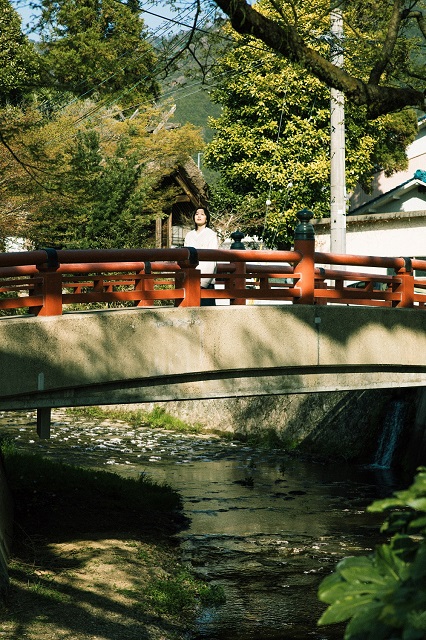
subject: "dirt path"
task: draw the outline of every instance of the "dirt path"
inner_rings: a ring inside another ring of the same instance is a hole
[[[13,450],[4,455],[5,468],[15,506],[15,528],[12,555],[9,566],[10,590],[6,601],[0,608],[0,640],[188,640],[190,628],[203,594],[204,583],[196,583],[179,563],[179,548],[173,537],[185,522],[179,507],[179,498],[171,489],[143,479],[131,480],[108,472],[74,467]]]
[[[151,606],[147,585],[167,580],[176,563],[175,551],[156,544],[116,536],[106,537],[104,533],[101,538],[60,543],[42,543],[36,555],[38,560],[33,562],[14,557],[10,566],[11,589],[6,605],[1,614],[0,638],[12,640],[179,640],[187,637],[184,622],[175,615],[166,614],[159,616],[155,606]]]

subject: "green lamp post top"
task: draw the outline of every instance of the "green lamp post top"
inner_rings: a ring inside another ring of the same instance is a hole
[[[230,234],[233,241],[230,247],[230,249],[235,250],[245,250],[245,246],[242,240],[245,234],[239,231],[236,231]]]
[[[296,213],[299,223],[295,229],[294,240],[315,240],[315,234],[313,225],[310,222],[314,215],[314,214],[306,208]]]

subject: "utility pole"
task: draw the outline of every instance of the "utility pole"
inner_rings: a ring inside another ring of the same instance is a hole
[[[345,169],[345,132],[344,109],[344,93],[331,87],[330,106],[330,160],[331,164],[330,171],[330,197],[331,201],[330,214],[331,219],[330,236],[330,252],[335,253],[346,253],[346,192]],[[343,67],[343,19],[341,9],[337,8],[331,12],[331,60],[336,66]]]

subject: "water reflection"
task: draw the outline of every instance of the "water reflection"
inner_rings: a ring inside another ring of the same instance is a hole
[[[388,470],[308,463],[287,456],[280,451],[264,452],[211,437],[184,436],[110,421],[94,422],[74,418],[55,410],[51,441],[40,441],[35,434],[35,418],[33,413],[1,414],[2,432],[10,434],[23,449],[36,449],[48,456],[87,466],[107,468],[128,476],[146,473],[158,481],[167,482],[182,494],[186,514],[191,520],[190,528],[180,534],[183,561],[204,578],[225,588],[227,603],[217,609],[202,611],[194,640],[284,640],[310,638],[318,640],[342,637],[342,629],[318,629],[315,624],[324,607],[317,599],[316,594],[320,580],[333,570],[338,560],[344,556],[369,551],[379,539],[379,516],[364,513],[366,506],[376,498],[391,494],[395,487],[395,479]]]

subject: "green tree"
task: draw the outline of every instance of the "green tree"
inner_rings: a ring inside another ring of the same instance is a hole
[[[21,30],[21,20],[19,15],[12,7],[8,0],[0,0],[0,106],[8,102],[17,103],[25,92],[37,85],[39,79],[41,60],[34,47],[24,35]]]
[[[150,101],[157,95],[157,86],[153,72],[155,58],[152,47],[148,44],[143,22],[139,16],[136,2],[130,2],[128,6],[110,0],[76,3],[71,1],[34,3],[32,7],[42,9],[39,27],[42,37],[35,47],[22,33],[20,17],[7,0],[0,0],[0,59],[2,63],[0,74],[0,169],[3,177],[0,186],[0,237],[26,234],[31,214],[37,215],[46,200],[47,205],[57,201],[62,188],[60,182],[66,169],[55,158],[56,140],[62,136],[57,127],[64,128],[64,136],[75,135],[76,126],[71,134],[70,127],[60,115],[61,111],[73,117],[67,106],[78,104],[77,127],[80,117],[85,121],[102,106],[102,99],[113,104],[120,95],[122,110],[116,117],[125,119],[130,113],[135,113],[136,105]],[[74,95],[89,93],[98,100],[84,110]],[[51,140],[44,140],[44,133],[52,126],[56,128]],[[66,224],[68,207],[64,207],[63,216]]]
[[[3,207],[9,221],[3,228],[10,235],[15,223],[17,233],[22,231],[34,246],[103,247],[143,246],[152,242],[153,220],[168,211],[176,195],[174,187],[163,187],[164,178],[172,173],[202,144],[198,130],[190,125],[169,130],[163,127],[155,134],[149,133],[163,118],[162,109],[148,108],[129,118],[122,118],[122,107],[100,108],[95,102],[77,100],[52,114],[41,112],[37,101],[23,110],[9,108],[4,116],[5,121],[14,122],[15,135],[10,139],[10,146],[21,163],[12,162],[8,148],[0,149],[0,165],[3,169]]]
[[[58,88],[69,90],[80,96],[90,96],[96,99],[117,100],[122,106],[137,105],[141,101],[158,95],[158,87],[155,77],[156,60],[152,46],[148,42],[144,23],[133,3],[127,4],[113,0],[82,0],[78,2],[71,0],[42,0],[34,4],[41,10],[40,18],[36,29],[40,36],[45,69],[45,82]]]
[[[215,0],[216,4],[229,16],[233,28],[240,34],[253,36],[284,58],[307,70],[325,85],[334,87],[344,92],[352,104],[366,107],[369,118],[401,110],[407,106],[425,110],[423,63],[421,53],[425,43],[426,29],[424,17],[425,5],[424,0],[392,0],[385,2],[378,0],[352,0],[348,2],[333,2],[321,0],[295,2],[291,0],[268,0],[264,3],[253,6],[245,0]],[[342,13],[346,36],[344,43],[345,55],[359,60],[360,66],[340,67],[330,61],[329,48],[330,14],[338,8]]]
[[[61,190],[66,188],[68,196],[61,209],[67,208],[67,217],[75,223],[71,225],[62,217],[58,219],[47,202],[39,212],[40,219],[33,229],[34,235],[40,232],[45,235],[45,243],[89,247],[103,248],[145,246],[152,243],[152,223],[161,211],[154,209],[149,210],[149,202],[153,197],[153,191],[156,185],[156,177],[145,174],[146,166],[139,155],[139,151],[131,147],[131,137],[123,137],[109,156],[101,152],[101,136],[95,129],[86,132],[78,131],[70,156],[69,170],[62,179]],[[47,228],[45,222],[46,218],[60,223],[52,228],[52,224]],[[161,200],[155,204],[161,205]]]
[[[210,121],[217,134],[207,147],[203,160],[211,167],[219,171],[222,177],[218,196],[214,200],[214,209],[227,203],[229,211],[244,210],[244,217],[239,222],[247,233],[259,235],[271,245],[282,246],[291,241],[296,220],[295,213],[306,206],[318,217],[326,217],[330,209],[330,168],[329,151],[330,129],[330,100],[328,88],[306,70],[283,59],[250,38],[237,37],[235,45],[221,60],[216,72],[218,86],[211,97],[223,106],[221,116]],[[381,117],[370,123],[366,118],[365,109],[348,104],[346,110],[346,176],[347,188],[350,192],[360,180],[368,189],[371,174],[380,165],[389,174],[406,166],[405,148],[415,137],[417,130],[417,118],[412,110]]]

